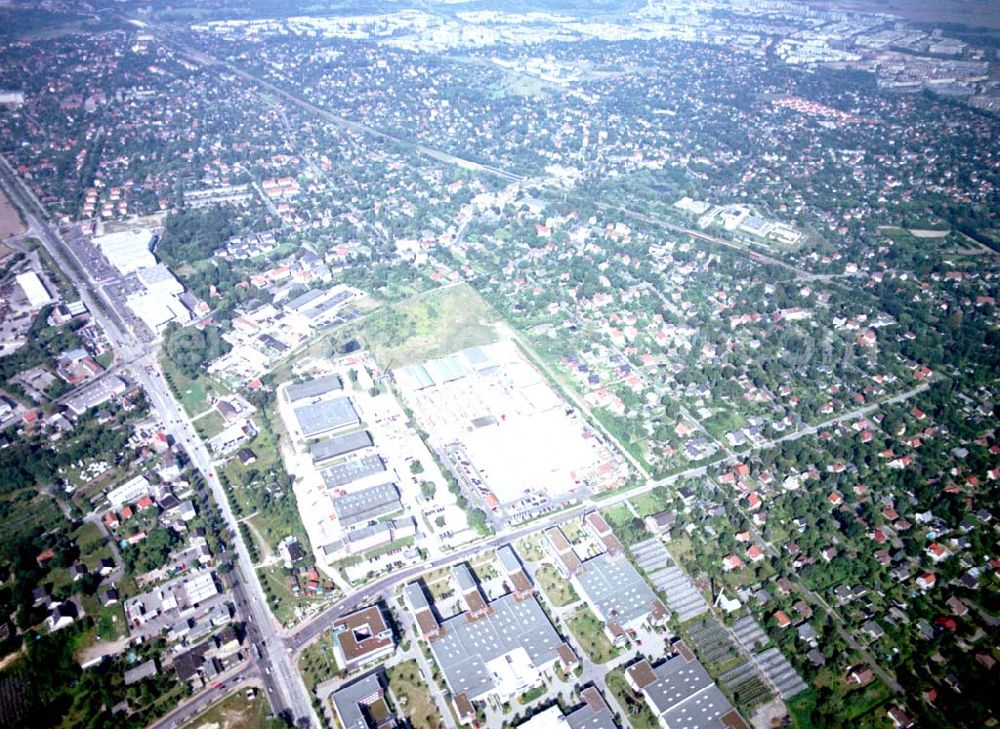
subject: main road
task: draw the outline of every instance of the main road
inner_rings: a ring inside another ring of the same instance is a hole
[[[5,159],[0,156],[0,188],[21,214],[31,234],[36,236],[77,290],[96,323],[104,330],[118,362],[133,362],[132,375],[145,391],[152,409],[162,420],[166,429],[181,446],[207,483],[229,530],[230,542],[235,549],[236,584],[233,589],[238,611],[247,619],[249,639],[261,653],[258,662],[270,704],[275,713],[300,726],[315,726],[319,723],[305,685],[280,640],[278,627],[271,614],[258,576],[208,452],[190,420],[168,386],[157,363],[156,348],[143,344],[127,324],[128,312],[116,311],[116,303],[89,274],[88,270],[76,253],[46,221],[45,212]]]

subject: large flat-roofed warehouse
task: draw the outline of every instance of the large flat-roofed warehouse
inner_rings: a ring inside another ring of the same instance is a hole
[[[290,403],[294,404],[300,401],[320,397],[329,393],[342,390],[342,382],[339,376],[334,374],[314,379],[301,383],[289,384],[286,389],[286,395]]]
[[[349,397],[339,397],[334,399],[322,401],[305,405],[295,408],[294,413],[300,429],[304,437],[311,438],[333,432],[348,427],[356,426],[361,422]]]
[[[626,670],[626,680],[632,689],[642,694],[646,703],[662,727],[669,729],[747,729],[747,725],[712,679],[705,668],[686,647],[681,647],[679,654],[654,667],[646,659],[634,664]]]
[[[87,386],[80,388],[64,401],[67,406],[77,417],[93,407],[97,407],[126,392],[130,385],[122,378],[118,376],[107,376]]]
[[[562,641],[534,596],[519,600],[509,594],[489,603],[489,612],[473,621],[464,612],[446,620],[440,626],[440,636],[430,642],[430,648],[453,695],[466,694],[471,701],[481,700],[494,693],[505,700],[537,684],[541,679],[541,672],[555,663]]]
[[[347,485],[385,471],[385,466],[381,458],[376,454],[350,460],[322,470],[321,476],[327,489],[334,490],[341,488]]]
[[[616,623],[626,630],[638,626],[653,609],[658,599],[643,577],[622,554],[616,555],[605,553],[588,560],[584,564],[586,568],[573,576],[572,581],[603,622]]]
[[[99,248],[109,262],[124,275],[131,273],[141,268],[148,268],[156,266],[156,260],[151,251],[153,235],[150,230],[141,229],[134,231],[123,231],[93,238],[94,245]]]
[[[357,431],[315,442],[310,445],[310,454],[315,465],[373,446],[373,441],[368,431],[360,430]]]
[[[34,309],[39,309],[54,301],[40,278],[34,271],[27,271],[17,275],[15,279],[27,298],[30,306]]]
[[[389,483],[367,488],[335,498],[333,502],[334,511],[337,518],[343,526],[349,526],[381,517],[393,513],[402,509],[398,491],[394,484]]]

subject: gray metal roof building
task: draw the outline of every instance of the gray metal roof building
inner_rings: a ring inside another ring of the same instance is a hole
[[[392,524],[390,520],[385,522],[380,522],[372,526],[367,526],[354,529],[345,534],[344,541],[348,543],[356,543],[374,535],[387,532],[391,533],[392,529]]]
[[[300,428],[304,436],[308,438],[320,435],[350,426],[356,425],[361,421],[348,396],[333,399],[318,402],[295,408],[294,412]]]
[[[371,487],[333,499],[334,510],[338,519],[343,526],[348,526],[387,515],[402,509],[398,492],[394,484],[389,483]]]
[[[389,711],[384,702],[380,674],[376,671],[342,687],[331,695],[338,716],[344,729],[369,729],[373,726],[378,726],[388,718]]]
[[[386,468],[379,455],[371,455],[341,463],[322,470],[321,474],[325,485],[328,489],[337,489],[377,473],[385,472]]]
[[[429,646],[451,692],[456,695],[465,691],[471,700],[476,700],[496,688],[487,663],[523,647],[536,668],[544,667],[557,659],[557,650],[562,641],[534,596],[518,601],[511,595],[506,595],[490,603],[491,613],[472,622],[464,612],[442,622],[442,635],[430,642]]]
[[[117,375],[105,377],[91,384],[78,389],[64,401],[67,407],[76,415],[82,414],[92,407],[96,407],[104,404],[116,396],[126,392],[129,386],[127,381]]]
[[[419,582],[412,582],[405,585],[403,589],[403,594],[409,605],[411,610],[415,611],[420,610],[431,610],[430,605],[422,588]]]
[[[721,717],[735,710],[697,658],[686,659],[684,655],[678,655],[653,668],[656,680],[642,689],[649,703],[655,708],[654,712],[662,724],[680,729],[717,729],[724,726]]]
[[[524,569],[512,547],[508,544],[500,547],[497,551],[498,558],[503,568],[509,572],[514,572]]]
[[[574,576],[573,580],[578,582],[583,595],[604,622],[613,621],[624,627],[642,620],[652,610],[653,604],[658,599],[646,581],[623,555],[612,555],[605,553],[584,562],[586,569]]]
[[[298,310],[307,306],[318,299],[325,293],[317,288],[306,292],[284,303],[285,310]]]
[[[582,694],[584,704],[565,716],[565,721],[570,729],[618,729],[611,711],[595,687],[591,687],[584,690]]]
[[[343,388],[342,382],[339,376],[334,374],[310,380],[302,383],[292,384],[286,388],[286,392],[289,402],[294,403],[302,400],[321,396],[330,392],[339,391]]]
[[[316,442],[310,445],[310,454],[314,463],[320,463],[372,446],[373,441],[368,431],[360,430],[342,435],[336,436]]]
[[[452,572],[455,577],[461,592],[465,592],[478,589],[477,583],[468,566],[464,562],[456,565],[452,568]]]
[[[124,672],[124,682],[127,687],[143,680],[158,674],[158,670],[155,659],[151,659]]]

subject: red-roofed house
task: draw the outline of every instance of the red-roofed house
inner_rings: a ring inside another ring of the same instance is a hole
[[[929,545],[925,551],[934,563],[938,563],[949,557],[949,552],[942,546],[935,542]]]

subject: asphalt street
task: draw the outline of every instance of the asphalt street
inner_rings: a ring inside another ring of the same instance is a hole
[[[260,670],[269,701],[275,714],[283,716],[298,727],[319,725],[306,687],[278,636],[278,628],[267,606],[263,590],[208,452],[180,404],[174,397],[158,366],[155,346],[142,341],[127,322],[131,317],[120,298],[111,298],[91,276],[77,254],[46,221],[43,209],[4,159],[0,158],[0,188],[22,214],[31,235],[35,235],[74,285],[95,321],[104,331],[114,351],[116,362],[134,362],[131,375],[145,390],[152,409],[161,419],[166,429],[183,448],[208,485],[230,532],[230,542],[235,548],[234,564],[238,582],[234,590],[238,611],[248,624],[248,639],[259,649],[260,657],[253,660]]]

